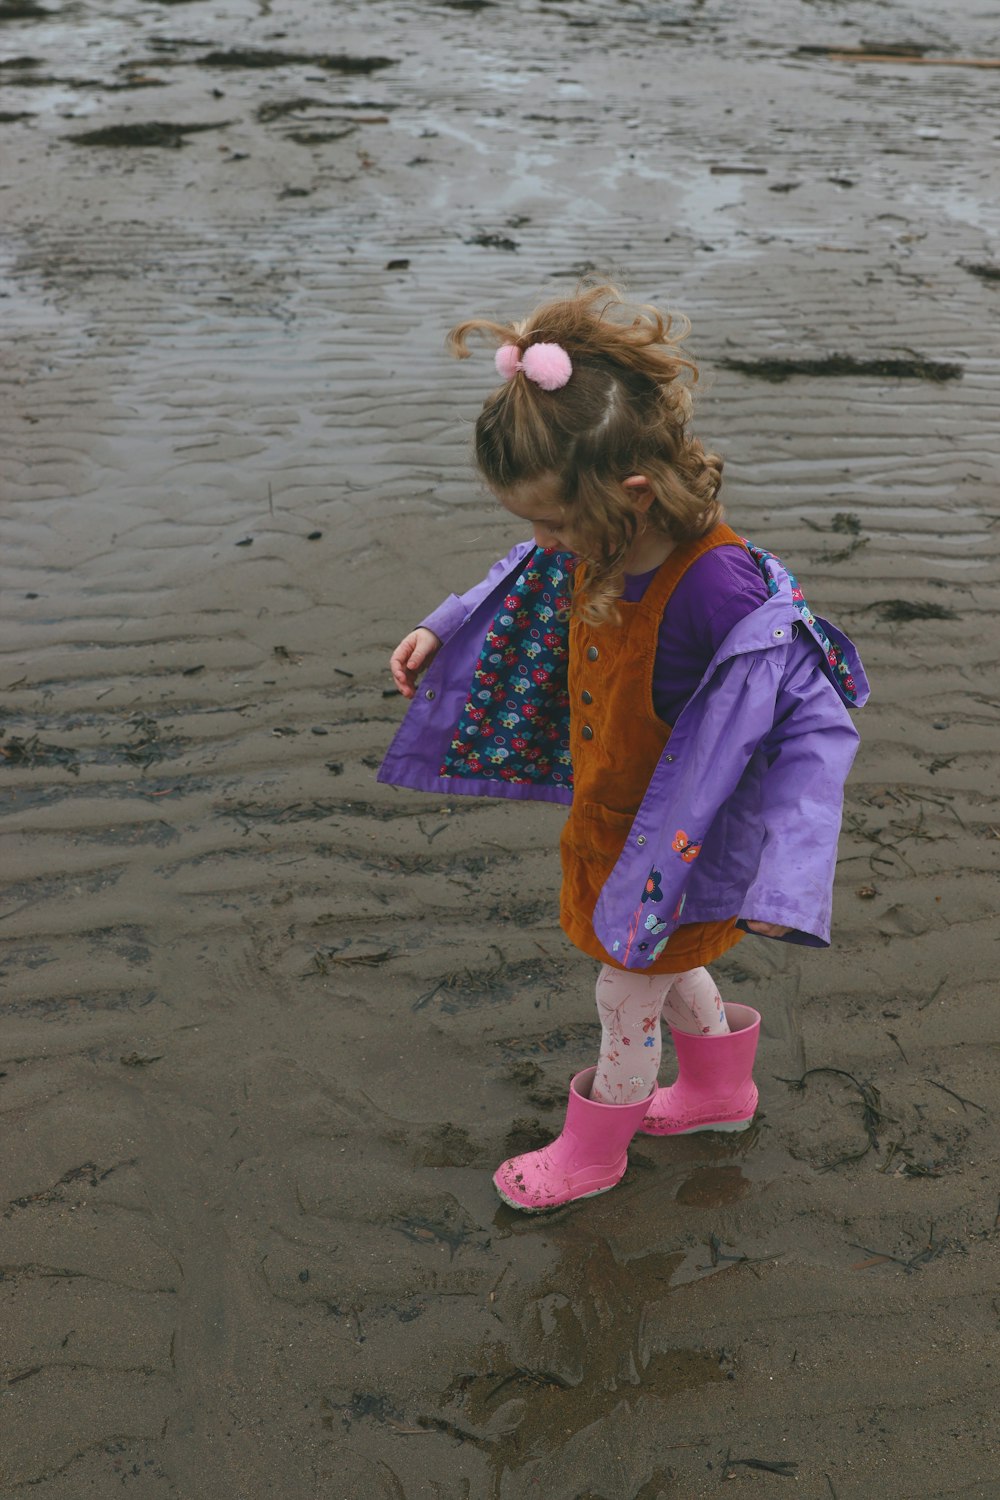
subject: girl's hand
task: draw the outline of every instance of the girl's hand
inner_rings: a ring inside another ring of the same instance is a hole
[[[749,930],[760,935],[776,938],[783,937],[791,931],[790,927],[769,923],[753,921],[748,920],[746,925]]]
[[[389,664],[395,684],[404,698],[411,699],[415,697],[415,686],[418,675],[430,665],[442,643],[434,633],[424,627],[418,627],[407,635],[393,653]]]

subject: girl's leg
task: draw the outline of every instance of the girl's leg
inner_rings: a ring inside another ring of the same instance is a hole
[[[602,1026],[601,1052],[590,1093],[591,1099],[599,1103],[626,1104],[646,1098],[655,1086],[661,1056],[660,1015],[666,995],[675,979],[674,975],[647,975],[629,972],[603,965],[598,977],[596,991],[597,1007]]]
[[[674,976],[663,976],[673,981],[666,996],[663,1011],[664,1018],[674,1030],[702,1035],[717,1035],[729,1033],[730,1029],[718,988],[706,969],[702,967]]]
[[[598,1012],[602,1025],[602,1042],[600,1056],[590,1095],[595,1102],[624,1104],[648,1097],[656,1081],[661,1057],[660,1012],[676,1030],[706,1035],[721,1035],[729,1031],[719,991],[704,968],[677,975],[646,975],[603,966],[598,977],[596,992]]]

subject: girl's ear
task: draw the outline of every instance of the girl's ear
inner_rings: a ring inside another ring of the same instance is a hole
[[[643,514],[648,511],[656,497],[654,492],[647,478],[643,475],[633,475],[623,481],[623,487],[628,491],[631,502],[636,511]]]

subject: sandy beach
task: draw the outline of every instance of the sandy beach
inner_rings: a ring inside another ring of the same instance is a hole
[[[7,0],[0,4],[0,303],[3,325],[0,975],[0,1500],[667,1500],[794,1495],[803,1500],[996,1500],[1000,1495],[1000,1010],[997,1005],[997,683],[1000,229],[996,110],[1000,20],[989,8],[911,0],[558,0],[369,0]],[[689,316],[702,373],[696,430],[724,457],[728,521],[795,569],[811,604],[857,640],[874,687],[847,800],[830,952],[748,939],[715,967],[724,994],[761,1011],[760,1115],[746,1135],[637,1140],[621,1187],[543,1218],[502,1206],[489,1179],[499,1160],[558,1131],[570,1076],[596,1055],[593,967],[558,931],[558,808],[438,800],[376,784],[375,772],[404,709],[386,671],[389,651],[445,594],[471,586],[519,536],[473,475],[470,427],[494,376],[489,351],[460,365],[444,352],[445,331],[462,316],[514,315],[593,273]]]

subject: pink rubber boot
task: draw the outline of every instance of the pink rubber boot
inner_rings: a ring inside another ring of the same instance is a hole
[[[494,1175],[493,1182],[501,1198],[512,1207],[529,1212],[546,1211],[576,1200],[605,1192],[619,1183],[627,1168],[627,1147],[640,1126],[652,1096],[631,1104],[611,1105],[590,1100],[589,1093],[597,1068],[588,1068],[572,1078],[563,1131],[550,1145],[505,1161]]]
[[[658,1088],[645,1114],[640,1128],[643,1133],[655,1135],[677,1135],[708,1131],[742,1131],[750,1125],[757,1106],[758,1093],[751,1076],[759,1036],[760,1014],[748,1006],[734,1003],[724,1007],[731,1030],[727,1035],[700,1035],[670,1029],[677,1050],[678,1078],[669,1088]]]

